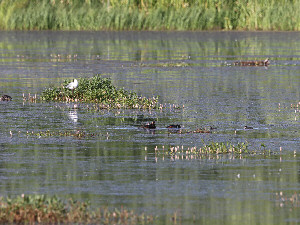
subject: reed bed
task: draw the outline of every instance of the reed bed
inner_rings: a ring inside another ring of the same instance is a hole
[[[217,29],[228,30],[300,30],[300,0],[291,0],[287,1],[281,0],[258,0],[254,1],[244,0],[237,1],[203,0],[145,0],[141,1],[129,0],[58,0],[2,0],[0,3],[0,29],[11,30],[213,30]]]
[[[123,208],[111,210],[104,208],[99,208],[92,210],[87,202],[78,202],[71,199],[67,203],[55,196],[51,197],[48,197],[44,195],[25,195],[23,194],[14,198],[0,198],[0,224],[75,224],[148,224],[153,224],[155,218],[153,216],[149,216],[142,214],[138,214],[132,211],[127,210]]]

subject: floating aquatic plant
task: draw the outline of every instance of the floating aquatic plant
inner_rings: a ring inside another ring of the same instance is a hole
[[[169,148],[165,150],[164,146],[160,150],[156,145],[155,152],[156,154],[160,154],[174,156],[198,156],[207,155],[230,154],[237,154],[239,155],[246,154],[257,155],[255,154],[270,155],[274,153],[269,150],[267,150],[265,145],[263,145],[263,150],[261,146],[259,149],[250,151],[248,148],[248,143],[246,142],[239,142],[235,144],[227,142],[211,142],[207,144],[203,142],[203,146],[199,147],[199,148],[195,146],[193,147],[184,148],[183,146],[179,146],[169,147]]]
[[[214,128],[211,127],[209,128],[198,128],[195,130],[187,130],[179,128],[173,130],[169,129],[169,131],[168,129],[169,133],[187,134],[197,133],[206,134],[212,133],[212,129]]]
[[[41,137],[58,137],[56,136],[65,137],[74,137],[80,139],[89,137],[93,137],[98,136],[94,133],[88,133],[82,130],[76,130],[58,131],[56,132],[48,130],[47,131],[29,132],[28,131],[27,136],[36,136],[40,138]]]
[[[48,88],[44,90],[40,98],[45,101],[52,101],[75,102],[87,102],[98,103],[100,108],[112,108],[151,109],[156,108],[158,98],[156,97],[148,98],[139,96],[134,92],[127,91],[122,88],[118,89],[118,88],[114,86],[109,78],[103,78],[99,75],[89,78],[80,78],[78,86],[76,89],[72,90],[67,89],[66,87],[70,82],[70,80],[65,80],[61,86],[59,87]]]
[[[152,216],[147,216],[143,214],[137,214],[132,211],[127,210],[123,208],[111,210],[102,207],[94,210],[91,210],[88,202],[78,202],[71,199],[66,203],[57,197],[56,196],[50,197],[43,195],[23,195],[13,198],[0,198],[0,223],[3,224],[142,224],[148,223],[152,224],[155,218]]]
[[[162,63],[148,64],[150,63],[146,64],[143,63],[139,64],[141,67],[186,67],[190,66],[190,64],[185,62],[166,62]]]
[[[203,141],[203,146],[199,148],[195,147],[188,148],[188,149],[180,148],[179,146],[175,147],[171,147],[168,152],[168,154],[172,155],[179,154],[194,154],[192,155],[199,154],[220,154],[233,153],[237,154],[248,153],[248,144],[243,142],[242,143],[232,144],[228,142],[227,143],[221,142],[210,142],[209,144],[205,144]]]
[[[238,142],[237,144],[233,144],[228,142],[224,143],[225,142],[209,142],[211,143],[207,144],[204,143],[203,147],[199,149],[200,153],[202,151],[210,153],[217,154],[222,153],[220,154],[229,153],[238,153],[236,154],[248,153],[248,143],[242,142],[243,143]]]
[[[28,137],[48,138],[51,137],[73,137],[79,139],[89,138],[94,137],[98,137],[102,135],[94,133],[83,131],[85,130],[67,130],[53,131],[47,130],[45,131],[27,131],[25,135]],[[19,137],[23,135],[24,135],[24,134],[19,131],[17,133],[10,131],[10,136],[13,137],[16,135]]]
[[[300,207],[300,194],[295,193],[289,197],[285,195],[284,195],[282,191],[278,192],[280,193],[276,193],[276,205],[282,207],[286,206],[289,207],[297,208]]]
[[[37,97],[36,93],[34,96],[29,93],[28,92],[28,97],[24,95],[26,94],[24,92],[23,94],[23,100],[24,104],[26,102],[32,103],[36,103]]]

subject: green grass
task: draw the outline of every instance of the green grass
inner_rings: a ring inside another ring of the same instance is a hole
[[[78,102],[97,103],[100,108],[108,109],[111,108],[119,108],[142,109],[151,109],[156,108],[157,98],[148,98],[139,96],[134,92],[130,92],[123,89],[115,87],[112,83],[110,79],[106,78],[102,78],[99,74],[95,76],[90,78],[81,78],[80,77],[78,87],[72,91],[65,87],[72,81],[70,80],[66,80],[58,87],[47,88],[43,91],[41,96],[41,100],[46,101],[71,102]]]
[[[0,0],[0,29],[11,30],[123,30],[210,30],[214,29],[233,30],[300,30],[300,0],[257,0],[253,1],[247,0],[234,1],[230,0],[154,0],[145,0],[141,1],[131,0],[58,0]]]

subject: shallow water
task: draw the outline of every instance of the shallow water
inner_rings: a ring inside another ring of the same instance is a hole
[[[299,125],[300,114],[297,107],[290,107],[299,103],[300,59],[300,33],[288,32],[174,32],[0,32],[0,94],[8,94],[13,97],[13,102],[0,102],[0,158],[1,196],[40,193],[41,194],[56,194],[65,199],[72,197],[83,200],[90,200],[93,206],[126,207],[136,211],[159,216],[161,223],[171,223],[170,216],[176,214],[182,222],[189,224],[194,221],[205,224],[272,224],[299,223],[299,206],[277,200],[276,194],[282,192],[284,197],[290,198],[294,193],[300,194],[299,171]],[[95,110],[92,104],[68,103],[37,103],[23,102],[22,94],[40,95],[45,87],[58,85],[65,79],[93,76],[100,73],[105,77],[110,77],[115,85],[148,97],[160,95],[159,102],[168,106],[161,110],[146,111],[128,110]],[[226,142],[235,143],[248,142],[250,150],[258,150],[263,144],[275,154],[268,156],[247,156],[217,155],[174,158],[162,153],[171,147],[179,146],[185,149],[202,146],[204,142]],[[231,66],[235,60],[263,60],[268,57],[272,60],[270,67],[241,67]],[[182,124],[184,132],[202,128],[217,127],[211,134],[187,133],[170,133],[165,127],[170,124]],[[140,129],[139,125],[156,120],[157,127],[155,131]],[[58,132],[83,132],[87,135],[83,138],[59,135]],[[169,63],[187,63],[187,67],[163,67]],[[45,137],[37,134],[48,130],[55,135]],[[243,130],[244,125],[253,126],[253,130]],[[173,104],[179,105],[180,109],[172,108]]]

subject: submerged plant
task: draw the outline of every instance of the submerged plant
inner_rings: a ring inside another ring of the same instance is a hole
[[[76,89],[71,90],[65,87],[70,83],[70,80],[65,80],[61,87],[55,87],[44,90],[40,98],[45,101],[65,101],[69,102],[73,101],[78,102],[89,102],[98,103],[101,108],[127,108],[148,109],[152,109],[156,107],[157,97],[149,98],[139,96],[134,92],[127,91],[122,88],[118,89],[118,88],[114,86],[109,78],[103,78],[99,75],[89,78],[80,78],[78,86]]]

